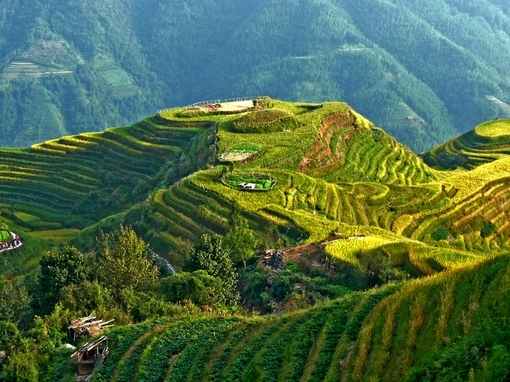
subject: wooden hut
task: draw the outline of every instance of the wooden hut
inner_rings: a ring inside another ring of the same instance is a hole
[[[77,369],[74,377],[75,381],[82,382],[88,382],[91,380],[94,368],[102,364],[109,353],[108,344],[108,339],[106,336],[102,336],[91,343],[86,343],[71,355],[70,359],[76,358]]]
[[[68,326],[68,330],[69,338],[75,341],[79,339],[85,335],[90,338],[102,333],[105,328],[113,326],[112,322],[115,320],[113,319],[107,321],[101,320],[95,320],[96,316],[90,315],[72,321]]]

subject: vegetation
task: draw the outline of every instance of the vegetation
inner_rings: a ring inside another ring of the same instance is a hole
[[[181,116],[182,109],[170,109],[128,127],[66,137],[36,145],[31,150],[3,149],[0,159],[1,230],[19,233],[24,241],[23,247],[0,254],[0,309],[0,350],[7,351],[0,380],[67,380],[75,370],[65,362],[69,354],[62,348],[67,320],[93,312],[100,318],[115,318],[116,327],[108,331],[112,354],[94,374],[94,380],[406,380],[441,379],[450,374],[460,380],[508,378],[507,302],[510,198],[508,187],[510,158],[500,121],[477,128],[450,142],[470,137],[480,145],[458,151],[467,158],[467,166],[453,169],[426,165],[449,147],[445,144],[420,157],[344,103],[298,104],[266,99],[265,111],[283,111],[297,122],[292,130],[261,133],[236,133],[233,126],[251,112]],[[235,150],[258,153],[249,161],[218,162],[223,153]],[[241,182],[257,184],[266,192],[242,192]],[[177,270],[175,275],[164,260],[170,261]]]
[[[379,0],[353,1],[312,0],[308,2],[257,3],[256,7],[234,0],[216,0],[206,3],[178,3],[166,4],[150,1],[142,13],[137,2],[114,0],[109,7],[97,2],[85,4],[35,0],[29,3],[16,3],[0,21],[1,32],[5,40],[0,46],[1,67],[0,88],[2,130],[0,140],[9,146],[24,147],[60,136],[101,130],[108,126],[126,125],[166,105],[188,105],[198,101],[268,93],[274,98],[320,102],[326,99],[343,99],[418,153],[424,151],[485,120],[508,116],[508,64],[510,60],[508,7],[499,0],[485,0],[481,3],[435,0],[427,2],[393,0],[385,2]]]

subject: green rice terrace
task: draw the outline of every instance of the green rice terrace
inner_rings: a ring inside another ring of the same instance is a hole
[[[26,239],[20,258],[4,256],[0,271],[32,272],[37,269],[36,250],[70,243],[84,249],[92,246],[100,230],[110,230],[122,221],[131,225],[157,253],[179,266],[190,247],[203,234],[227,234],[233,227],[233,216],[242,216],[259,241],[284,252],[284,270],[268,270],[262,255],[250,263],[252,276],[245,276],[239,286],[245,306],[250,309],[270,300],[272,285],[281,274],[304,286],[293,291],[294,299],[277,298],[276,316],[206,313],[191,317],[165,318],[108,330],[111,355],[95,371],[92,381],[401,381],[506,380],[510,374],[508,316],[510,219],[510,120],[492,120],[419,156],[340,101],[317,104],[293,103],[263,98],[231,104],[219,103],[165,110],[134,125],[61,138],[22,149],[0,150],[0,220]],[[74,367],[64,362],[52,368],[48,380],[69,380]],[[266,272],[269,281],[260,286],[245,281]],[[303,304],[296,294],[312,292],[316,303]]]
[[[467,132],[431,150],[423,155],[424,162],[432,166],[447,169],[451,169],[457,167],[471,169],[481,164],[490,162],[501,158],[510,154],[510,120],[506,119],[496,119],[482,124]]]

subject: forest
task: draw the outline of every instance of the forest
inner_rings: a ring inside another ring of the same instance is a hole
[[[486,120],[510,115],[508,68],[510,60],[510,18],[508,6],[499,0],[435,0],[427,2],[392,0],[337,0],[287,1],[260,0],[244,3],[234,0],[197,2],[185,0],[163,3],[151,0],[141,5],[133,1],[114,0],[106,4],[98,1],[19,1],[13,4],[2,0],[0,6],[0,115],[2,122],[0,138],[4,146],[25,147],[56,137],[87,131],[101,131],[110,126],[126,125],[164,108],[187,105],[199,101],[265,94],[290,101],[320,102],[327,99],[346,101],[415,151],[422,152]]]

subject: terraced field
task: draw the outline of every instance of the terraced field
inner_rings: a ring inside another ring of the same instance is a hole
[[[324,272],[340,268],[348,278],[351,270],[371,274],[375,260],[385,262],[379,269],[402,272],[399,284],[388,283],[365,292],[340,293],[344,297],[286,315],[263,317],[232,316],[167,319],[111,330],[111,356],[94,374],[95,381],[279,381],[440,380],[454,370],[457,380],[504,380],[509,376],[495,366],[503,364],[510,370],[506,349],[510,311],[507,298],[509,281],[510,217],[510,146],[509,121],[491,121],[424,154],[421,159],[343,103],[297,104],[265,99],[267,106],[292,116],[293,126],[275,132],[235,132],[234,121],[259,107],[236,112],[195,114],[183,109],[166,110],[133,126],[57,139],[22,150],[0,150],[0,210],[3,219],[25,229],[42,240],[54,236],[67,243],[120,219],[133,223],[159,253],[178,260],[185,249],[203,233],[228,233],[234,214],[240,213],[261,241],[276,232],[294,232],[295,254],[313,263],[304,250],[312,245],[319,249]],[[236,175],[243,179],[262,177],[275,181],[272,188],[257,192],[231,187],[221,180]],[[228,152],[256,146],[256,154],[235,162],[221,162]]]
[[[212,154],[209,146],[214,124],[197,126],[193,128],[163,125],[159,118],[150,118],[129,127],[109,129],[103,133],[85,133],[75,136],[69,136],[35,145],[28,149],[1,149],[0,154],[0,196],[3,204],[10,207],[2,209],[7,216],[30,230],[38,230],[62,228],[81,228],[97,221],[101,218],[127,209],[132,205],[143,200],[154,187],[163,182],[171,182],[195,170],[209,161]],[[184,163],[183,151],[194,159],[194,163]]]
[[[460,380],[467,380],[475,374],[477,380],[502,380],[508,371],[501,367],[501,355],[508,335],[507,316],[510,311],[508,300],[497,297],[508,293],[508,280],[510,276],[509,257],[504,256],[474,266],[401,285],[388,285],[365,292],[352,294],[316,307],[277,317],[248,318],[244,317],[160,319],[156,321],[114,329],[109,332],[111,354],[105,363],[96,370],[93,381],[341,381],[379,380],[384,381],[419,380],[440,380],[455,375]],[[64,380],[61,375],[50,376],[55,381]]]
[[[430,165],[445,169],[449,169],[459,167],[470,169],[474,168],[482,164],[496,160],[510,154],[510,120],[506,119],[498,119],[484,123],[465,133],[437,147],[422,155],[424,162]]]
[[[159,190],[155,195],[149,220],[153,226],[160,227],[158,234],[162,244],[175,248],[181,239],[191,240],[202,232],[225,233],[229,226],[229,219],[235,205],[240,206],[253,229],[260,231],[270,223],[284,228],[293,227],[304,233],[303,237],[309,242],[324,240],[334,231],[346,236],[368,235],[387,235],[407,248],[406,258],[423,274],[432,274],[440,270],[457,268],[459,264],[476,262],[484,258],[462,252],[468,250],[482,251],[503,250],[509,247],[510,226],[507,222],[510,211],[509,195],[505,188],[510,175],[505,146],[506,121],[492,122],[478,127],[470,134],[481,142],[485,139],[485,164],[470,171],[454,172],[433,170],[392,138],[343,104],[326,103],[320,108],[300,109],[296,105],[277,103],[278,107],[294,113],[303,126],[293,131],[263,134],[236,134],[229,131],[229,123],[235,116],[224,117],[219,123],[218,138],[218,155],[234,146],[255,145],[263,148],[258,156],[247,163],[236,163],[233,167],[233,174],[268,174],[278,181],[273,189],[263,193],[248,193],[227,187],[219,181],[226,168],[218,167],[197,173],[166,190]],[[430,247],[410,246],[407,238],[436,246],[439,240],[449,248],[436,257]],[[177,113],[166,112],[170,121],[178,121]],[[438,239],[437,230],[446,230],[446,237]],[[489,144],[495,139],[502,143],[498,146]]]
[[[274,381],[281,380],[298,381],[302,378],[319,381],[337,374],[338,360],[346,355],[337,344],[352,344],[356,338],[365,315],[382,299],[398,290],[398,286],[391,286],[363,294],[356,294],[325,305],[318,309],[312,309],[289,315],[271,318],[215,318],[185,319],[142,324],[120,329],[109,334],[113,351],[108,361],[96,371],[94,381],[119,381],[123,380],[154,381],[220,381],[255,380]]]
[[[271,100],[269,107],[293,116],[296,128],[268,133],[235,133],[232,128],[234,121],[251,110],[225,114],[212,112],[204,115],[190,116],[181,109],[166,110],[129,127],[109,129],[103,133],[86,133],[45,142],[24,150],[2,150],[0,158],[0,193],[4,207],[0,208],[5,218],[30,231],[49,231],[84,228],[107,216],[126,211],[151,195],[143,223],[151,228],[151,241],[158,249],[175,250],[183,240],[192,241],[203,232],[225,233],[229,228],[231,214],[237,204],[255,231],[261,232],[270,224],[285,229],[290,227],[299,230],[308,242],[323,240],[333,232],[373,235],[383,234],[398,235],[434,244],[437,230],[445,228],[449,233],[446,240],[460,250],[504,249],[509,245],[510,227],[506,222],[510,211],[505,185],[509,175],[506,164],[509,137],[505,132],[510,123],[502,120],[489,122],[425,154],[424,159],[439,157],[450,147],[469,141],[469,168],[486,163],[468,172],[451,172],[432,169],[406,148],[343,103],[297,104]],[[229,188],[219,181],[225,171],[240,174],[268,174],[277,181],[274,188],[264,193],[249,193]],[[257,147],[257,155],[242,163],[224,164],[184,177],[237,147]],[[455,155],[468,155],[466,149],[459,149]]]

